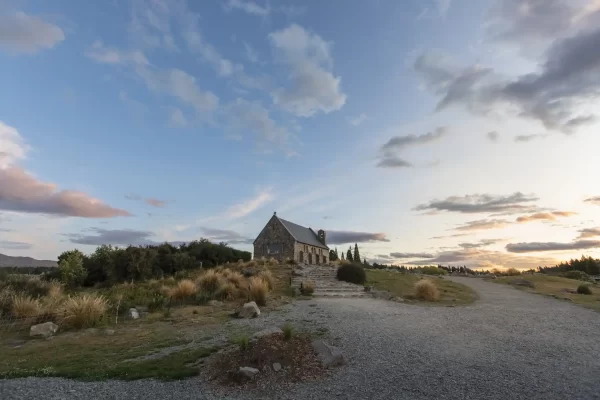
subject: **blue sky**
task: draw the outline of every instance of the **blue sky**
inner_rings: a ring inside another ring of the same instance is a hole
[[[597,0],[384,1],[274,2],[235,0],[196,2],[177,0],[130,0],[100,2],[91,7],[85,2],[8,0],[0,6],[0,167],[0,253],[53,259],[63,250],[76,247],[88,252],[101,242],[121,245],[208,238],[246,249],[273,212],[294,222],[328,230],[335,245],[348,247],[344,240],[358,241],[369,259],[380,262],[465,264],[476,267],[530,267],[584,254],[599,256],[600,185],[592,172],[599,169],[596,107],[600,88],[600,61],[591,55],[598,48],[600,4]]]

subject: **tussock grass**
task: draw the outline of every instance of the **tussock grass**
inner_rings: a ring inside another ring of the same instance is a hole
[[[313,294],[315,289],[315,284],[314,282],[310,280],[307,280],[302,282],[301,292],[304,296],[305,295],[309,296]]]
[[[106,312],[108,307],[106,299],[102,296],[91,294],[86,294],[69,298],[62,304],[62,310],[64,313],[62,324],[69,327],[81,329],[82,328],[92,327],[99,323]]]
[[[286,341],[291,339],[293,334],[293,328],[291,324],[290,323],[286,323],[283,327],[282,330],[284,334],[284,340],[286,340]]]
[[[35,317],[41,314],[42,310],[42,306],[39,300],[35,299],[30,296],[20,294],[18,295],[14,295],[12,299],[11,309],[11,313],[13,317],[20,318],[26,318]]]
[[[239,288],[243,286],[245,281],[244,276],[240,273],[236,271],[230,271],[230,273],[226,276],[226,280],[237,288]]]
[[[248,288],[250,300],[254,301],[260,306],[266,306],[266,300],[268,292],[268,284],[262,279],[258,277],[252,277],[249,281],[249,290]]]
[[[416,298],[421,300],[430,301],[435,301],[439,300],[440,295],[436,285],[432,281],[425,279],[415,282],[414,289]]]
[[[197,282],[198,285],[201,290],[207,293],[212,294],[216,293],[220,286],[222,277],[217,271],[213,270],[208,270],[202,275],[200,277]]]
[[[176,301],[182,301],[194,297],[197,291],[197,286],[193,281],[188,279],[180,280],[177,285],[169,290],[169,298]]]
[[[235,285],[229,282],[226,282],[221,284],[221,285],[217,291],[216,296],[217,297],[224,300],[232,300],[236,298],[239,294],[239,290],[237,289]]]
[[[589,286],[590,285],[579,285],[577,289],[577,293],[579,294],[588,295],[592,295],[592,292]]]
[[[504,273],[504,275],[509,276],[517,276],[521,275],[521,272],[518,270],[514,268],[508,268]]]
[[[266,269],[261,271],[257,274],[257,277],[263,280],[267,285],[269,290],[272,290],[274,286],[275,280],[273,273],[269,270]]]

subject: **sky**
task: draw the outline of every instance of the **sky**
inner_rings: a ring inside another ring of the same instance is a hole
[[[600,134],[600,0],[449,0],[305,1],[219,0],[198,2],[181,0],[117,0],[100,2],[5,0],[0,5],[0,253],[54,260],[62,251],[77,248],[89,254],[101,243],[121,246],[207,239],[251,251],[252,242],[272,215],[327,232],[328,245],[343,250],[357,242],[368,261],[400,265],[466,265],[473,268],[532,268],[583,255],[600,257]]]

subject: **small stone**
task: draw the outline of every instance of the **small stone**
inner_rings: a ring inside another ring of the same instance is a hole
[[[104,332],[105,335],[110,336],[114,335],[115,331],[111,329],[105,329]]]
[[[47,322],[45,323],[39,324],[31,326],[30,331],[30,336],[34,337],[39,336],[46,338],[48,338],[55,334],[58,330],[58,325],[51,322]]]
[[[274,363],[273,365],[273,369],[275,372],[279,372],[282,368],[281,364],[279,363]]]
[[[342,352],[336,347],[329,345],[321,340],[316,340],[312,342],[313,348],[321,362],[324,367],[329,368],[343,365],[347,363],[347,361],[344,356]]]
[[[130,319],[134,319],[134,320],[139,318],[140,316],[138,310],[135,308],[130,308],[128,312],[128,315]]]
[[[216,300],[213,300],[209,301],[208,305],[211,306],[222,306],[224,303],[220,301]]]
[[[252,301],[243,305],[237,313],[238,317],[243,318],[254,318],[259,316],[260,314],[260,310],[257,305],[256,302]]]
[[[260,372],[258,369],[250,367],[240,367],[238,374],[243,378],[248,379],[252,379]]]

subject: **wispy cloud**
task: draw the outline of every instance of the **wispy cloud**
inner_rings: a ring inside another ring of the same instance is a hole
[[[239,10],[244,12],[248,14],[260,17],[265,17],[269,15],[271,11],[270,7],[268,5],[262,6],[252,1],[242,0],[229,0],[224,3],[223,7],[226,11]]]
[[[65,34],[61,28],[38,17],[29,15],[22,12],[13,12],[15,13],[0,14],[0,50],[5,50],[9,52],[32,54],[42,50],[52,48],[61,42],[65,39]]]
[[[1,240],[0,241],[0,248],[12,250],[27,250],[32,248],[34,246],[30,243],[13,241]]]
[[[363,113],[360,113],[362,114],[356,116],[350,117],[349,116],[348,121],[351,125],[355,126],[358,126],[362,124],[363,122],[367,120],[367,115]]]
[[[600,228],[587,228],[577,231],[581,233],[580,234],[579,238],[582,239],[587,238],[596,237],[600,236]]]
[[[486,230],[493,229],[504,228],[512,222],[506,220],[496,219],[483,219],[481,220],[471,221],[464,224],[454,229],[460,231]]]
[[[473,213],[515,213],[533,211],[537,208],[529,203],[531,203],[540,199],[532,195],[526,195],[520,192],[516,192],[510,195],[477,194],[461,196],[453,196],[449,197],[444,200],[434,200],[426,204],[419,205],[414,209],[417,211],[442,211],[464,213],[468,214]]]
[[[126,200],[141,201],[148,205],[159,208],[165,207],[168,203],[168,202],[164,200],[160,200],[152,197],[148,198],[143,198],[143,197],[139,195],[134,193],[130,193],[130,194],[125,195]]]
[[[461,247],[465,249],[469,249],[486,247],[497,243],[503,240],[501,239],[483,239],[479,241],[474,243],[469,243],[467,242],[463,243],[459,243],[459,247]]]
[[[551,212],[537,213],[530,215],[518,217],[515,221],[521,223],[536,221],[555,221],[559,217],[569,217],[578,214],[574,212],[564,211],[553,211]]]
[[[533,140],[543,138],[547,136],[546,134],[532,134],[528,135],[519,135],[514,137],[514,141],[517,142],[529,142]]]
[[[248,215],[270,202],[274,199],[273,191],[272,188],[268,188],[259,192],[256,196],[245,201],[235,205],[229,208],[225,213],[225,217],[228,219],[234,219],[244,217]]]
[[[486,136],[488,139],[489,140],[493,142],[497,142],[499,139],[499,133],[496,131],[491,131],[487,133]]]
[[[217,242],[225,242],[231,244],[253,244],[254,239],[242,235],[237,232],[232,230],[214,228],[204,227],[200,229],[204,237],[212,241]]]
[[[506,251],[513,253],[525,253],[536,252],[555,251],[578,250],[597,248],[600,248],[600,241],[596,240],[577,240],[569,243],[551,242],[533,242],[511,243],[506,246]]]
[[[406,160],[401,158],[400,154],[405,148],[430,143],[439,140],[447,134],[447,127],[438,127],[433,131],[420,135],[410,134],[412,135],[397,136],[390,138],[382,147],[381,146],[379,160],[376,167],[391,168],[400,168],[413,166],[413,164]]]
[[[434,255],[430,253],[413,253],[397,252],[393,252],[389,254],[389,256],[396,259],[403,259],[424,258],[430,258],[434,257]]]
[[[584,200],[584,202],[597,205],[600,205],[600,196],[595,196],[597,197],[591,197]]]
[[[358,243],[381,242],[390,242],[385,233],[375,233],[363,232],[349,231],[327,230],[327,244],[335,244]]]

